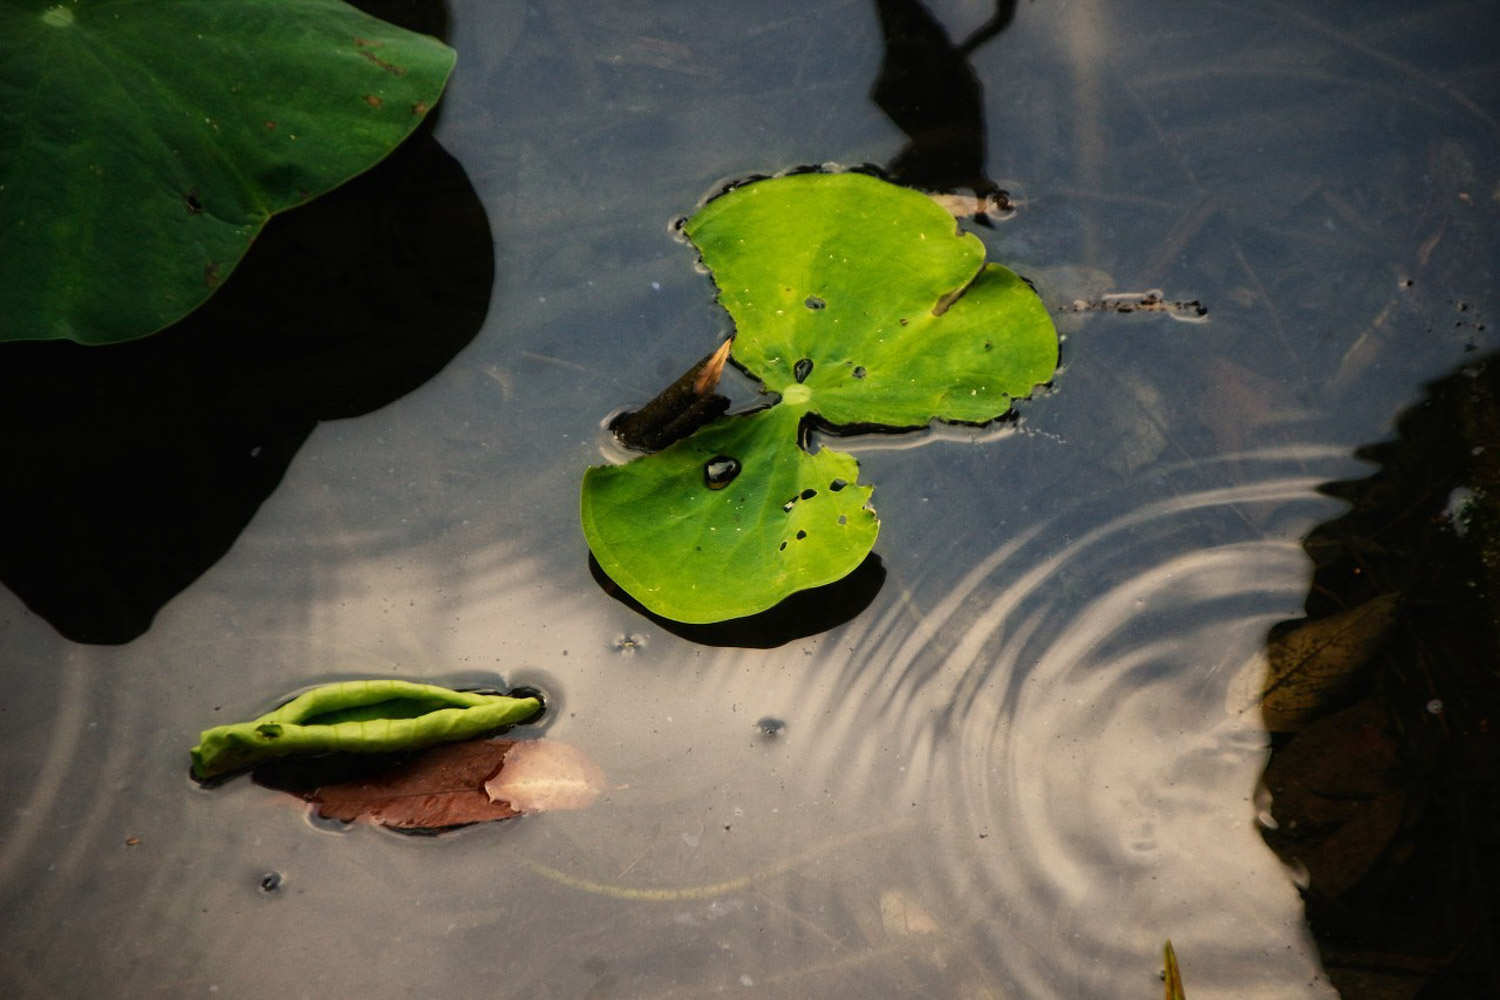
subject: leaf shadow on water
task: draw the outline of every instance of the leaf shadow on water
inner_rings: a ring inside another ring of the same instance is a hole
[[[993,16],[956,46],[925,6],[915,0],[875,0],[885,44],[881,69],[871,91],[871,100],[908,136],[909,142],[887,165],[888,176],[897,183],[938,191],[968,187],[981,197],[1000,193],[999,186],[985,173],[986,149],[982,83],[968,60],[970,53],[1009,27],[1015,13],[1016,0],[998,0]]]
[[[1423,401],[1399,417],[1397,439],[1360,450],[1382,467],[1366,480],[1328,484],[1322,491],[1352,503],[1352,510],[1314,529],[1303,543],[1316,568],[1302,620],[1280,624],[1269,637],[1262,714],[1274,744],[1261,781],[1270,798],[1269,817],[1262,813],[1262,837],[1281,859],[1303,873],[1306,916],[1330,979],[1345,997],[1396,998],[1500,995],[1495,903],[1500,885],[1500,812],[1500,686],[1493,669],[1500,656],[1500,355],[1469,363],[1429,387]]]
[[[703,645],[768,649],[827,631],[854,619],[871,604],[885,582],[886,570],[878,554],[871,553],[848,575],[833,583],[792,594],[773,607],[754,615],[711,624],[687,624],[665,618],[646,609],[608,577],[591,554],[588,559],[590,573],[604,592],[672,634]]]
[[[158,611],[228,551],[319,421],[366,414],[414,390],[442,369],[477,333],[486,317],[494,274],[494,250],[488,218],[463,169],[432,137],[435,113],[386,160],[328,195],[272,220],[221,290],[185,320],[150,338],[99,349],[59,341],[5,344],[0,375],[0,426],[4,426],[0,478],[8,518],[0,540],[0,580],[68,640],[105,644],[125,643],[146,632]],[[424,31],[441,33],[447,24],[444,4],[365,3],[370,12]]]

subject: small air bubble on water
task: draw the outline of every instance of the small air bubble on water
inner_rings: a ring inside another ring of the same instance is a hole
[[[772,717],[763,717],[754,724],[763,737],[773,738],[781,736],[785,732],[786,724],[783,720]]]
[[[639,634],[628,633],[617,636],[612,645],[616,652],[626,655],[632,654],[637,650],[645,647],[646,643],[645,637]]]

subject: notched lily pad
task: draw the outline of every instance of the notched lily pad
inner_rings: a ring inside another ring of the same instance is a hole
[[[985,264],[984,246],[974,234],[959,232],[952,216],[925,194],[858,173],[793,175],[741,186],[710,202],[683,226],[720,288],[719,300],[735,322],[734,360],[788,402],[798,401],[831,425],[872,424],[899,428],[925,426],[934,419],[982,424],[1006,414],[1012,397],[1024,396],[1051,377],[1057,361],[1056,331],[1042,301],[1018,276],[1000,265]]]
[[[798,590],[833,582],[856,568],[873,546],[879,528],[853,458],[826,448],[811,454],[802,446],[805,421],[814,417],[826,425],[910,428],[940,420],[981,424],[1003,416],[1017,398],[1051,377],[1057,362],[1056,330],[1036,293],[1012,271],[984,261],[984,245],[927,195],[861,174],[795,174],[744,184],[709,202],[683,226],[711,273],[736,328],[731,358],[779,399],[771,408],[720,419],[658,453],[621,466],[591,468],[584,477],[581,514],[588,542],[603,571],[647,609],[687,624],[723,621],[764,611]]]
[[[813,455],[796,446],[798,410],[782,405],[714,423],[661,452],[623,465],[590,468],[584,478],[581,519],[592,551],[606,573],[645,607],[683,623],[706,623],[738,618],[764,610],[792,593],[838,580],[856,568],[873,546],[879,525],[867,503],[872,488],[856,484],[858,466],[853,457],[824,447]]]

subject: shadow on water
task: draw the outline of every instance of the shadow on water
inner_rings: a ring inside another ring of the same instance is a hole
[[[1500,462],[1500,359],[1493,355],[1465,366],[1430,387],[1424,400],[1399,418],[1397,439],[1359,452],[1382,467],[1366,480],[1331,483],[1322,490],[1354,505],[1346,514],[1313,530],[1303,545],[1316,566],[1303,620],[1281,623],[1270,637],[1261,715],[1276,739],[1262,779],[1271,804],[1262,834],[1269,847],[1299,872],[1307,918],[1329,976],[1345,998],[1500,996],[1500,936],[1495,905],[1500,885],[1500,686]]]
[[[879,556],[872,553],[848,575],[832,583],[793,594],[770,609],[747,617],[709,624],[690,624],[673,621],[648,611],[607,576],[591,554],[589,558],[589,569],[597,584],[609,595],[672,634],[703,645],[769,649],[832,629],[855,618],[869,606],[885,582],[886,571]]]
[[[354,416],[380,408],[428,381],[477,334],[487,312],[494,271],[493,241],[484,210],[460,165],[435,142],[432,116],[384,162],[315,202],[272,220],[219,293],[186,319],[157,335],[123,345],[88,348],[65,342],[12,343],[0,350],[0,420],[6,435],[0,472],[8,522],[0,541],[0,579],[65,637],[82,642],[123,644],[146,632],[159,609],[222,556],[280,481],[296,452],[319,421]],[[444,4],[365,3],[370,12],[432,34],[445,31]]]
[[[1009,26],[1015,14],[1016,0],[998,0],[994,15],[956,46],[925,6],[916,0],[875,0],[886,50],[870,99],[908,136],[909,142],[887,166],[888,175],[897,183],[933,190],[970,189],[982,196],[999,194],[1000,188],[985,172],[986,142],[982,84],[968,60],[969,54]]]

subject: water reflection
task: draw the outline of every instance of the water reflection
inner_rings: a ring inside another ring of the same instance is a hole
[[[1270,799],[1263,837],[1280,857],[1298,870],[1308,918],[1330,977],[1346,997],[1489,996],[1500,994],[1494,902],[1500,881],[1497,762],[1500,758],[1500,688],[1494,669],[1500,657],[1500,361],[1493,356],[1468,364],[1430,387],[1424,400],[1401,416],[1397,439],[1361,451],[1382,467],[1366,480],[1328,484],[1324,491],[1354,504],[1352,511],[1313,530],[1304,545],[1317,568],[1305,602],[1307,618],[1282,623],[1271,635],[1263,714],[1268,728],[1281,734],[1262,777]]]

